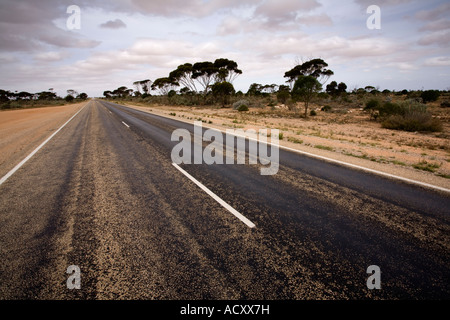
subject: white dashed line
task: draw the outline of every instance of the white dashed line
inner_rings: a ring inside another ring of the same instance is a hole
[[[254,228],[255,224],[248,219],[232,207],[219,197],[206,187],[184,170],[176,164],[172,163],[175,168],[176,168],[198,186],[215,200],[239,219],[250,228]]]
[[[127,128],[131,127],[123,121],[122,122]]]

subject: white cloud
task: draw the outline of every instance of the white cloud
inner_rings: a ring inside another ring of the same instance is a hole
[[[47,52],[44,52],[38,53],[34,55],[34,60],[41,62],[51,62],[60,61],[68,57],[69,56],[68,52],[56,51],[51,51]]]
[[[113,29],[126,28],[126,24],[120,19],[116,19],[114,20],[110,20],[100,25],[101,28]]]
[[[321,6],[316,0],[306,0],[302,1],[294,0],[264,0],[260,5],[256,7],[255,12],[255,16],[261,16],[267,18],[271,20],[281,20],[290,19],[295,16],[300,12],[308,12]]]
[[[450,29],[447,30],[430,33],[421,37],[418,41],[418,44],[424,46],[436,44],[443,47],[448,47],[450,44]]]
[[[235,34],[239,33],[243,30],[243,26],[244,20],[240,18],[233,16],[227,16],[221,23],[218,27],[217,29],[217,33],[218,35],[223,36]]]
[[[204,17],[219,11],[230,10],[237,8],[245,7],[253,5],[259,2],[261,0],[249,0],[245,1],[239,0],[217,0],[213,1],[193,0],[171,0],[159,1],[137,0],[131,0],[135,10],[147,15],[156,15],[168,17],[186,16],[193,17]]]
[[[432,21],[419,29],[419,31],[438,31],[443,30],[450,29],[450,20],[446,19],[447,18],[443,18],[438,20]]]
[[[376,0],[378,1],[370,0],[355,0],[355,3],[359,4],[361,7],[366,8],[371,5],[377,5],[381,7],[396,6],[401,5],[405,5],[412,2],[417,1],[418,0]]]
[[[303,33],[291,33],[291,34],[275,37],[269,37],[261,38],[260,41],[250,43],[244,40],[240,41],[238,45],[240,50],[247,51],[257,52],[264,55],[275,56],[290,54],[297,55],[302,55],[323,56],[344,58],[350,60],[357,58],[365,58],[377,56],[385,56],[396,52],[402,47],[393,41],[385,38],[376,38],[370,37],[366,38],[348,39],[341,36],[318,37],[317,35],[310,36]]]
[[[450,56],[440,56],[438,57],[434,57],[426,59],[424,63],[425,66],[438,67],[443,67],[450,66]]]
[[[446,3],[439,5],[439,6],[429,10],[424,10],[420,11],[415,14],[415,17],[419,19],[424,20],[430,21],[435,20],[442,16],[447,17],[450,13],[450,3]]]
[[[332,20],[328,15],[321,13],[323,14],[311,15],[306,15],[297,17],[296,21],[300,24],[305,25],[329,26],[330,26],[334,25],[333,24]]]

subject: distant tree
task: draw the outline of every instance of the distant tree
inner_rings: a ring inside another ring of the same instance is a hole
[[[140,81],[134,81],[133,84],[135,86],[136,90],[140,92],[141,88],[141,86]]]
[[[144,80],[142,80],[133,82],[133,84],[138,92],[141,93],[141,89],[143,93],[146,97],[148,95],[151,89],[151,87],[152,81],[148,79]]]
[[[326,90],[325,91],[329,94],[333,96],[337,94],[338,92],[338,85],[336,81],[332,81],[326,86]]]
[[[375,87],[371,86],[367,86],[363,88],[365,89],[364,90],[367,92],[372,92],[370,91],[375,90]]]
[[[162,77],[164,78],[159,78],[155,80],[151,86],[152,90],[158,90],[161,95],[168,95],[168,92],[172,90],[177,86],[180,85],[172,79],[168,77]]]
[[[305,108],[305,117],[307,117],[309,104],[314,95],[322,89],[322,85],[315,77],[311,76],[299,76],[295,82],[292,92],[292,97],[297,101],[303,101]]]
[[[284,77],[289,80],[285,81],[291,84],[295,82],[299,77],[304,76],[310,76],[316,79],[322,85],[327,82],[330,76],[331,76],[335,73],[329,69],[327,69],[328,65],[324,60],[316,58],[318,59],[313,59],[305,62],[296,66],[292,69],[285,73]]]
[[[271,94],[277,91],[278,89],[278,85],[276,84],[267,84],[263,86],[262,85],[261,92],[264,94]]]
[[[262,85],[257,83],[252,83],[249,88],[246,94],[246,95],[251,96],[260,96],[262,93]]]
[[[277,101],[283,104],[286,104],[290,97],[290,95],[289,91],[278,91],[277,96]]]
[[[24,99],[26,100],[30,100],[32,97],[34,95],[28,92],[23,91],[21,92],[20,92],[15,95],[17,99],[24,100]]]
[[[210,87],[213,83],[219,70],[214,64],[214,63],[207,61],[203,62],[198,62],[193,65],[193,71],[192,78],[198,81],[203,88],[203,94],[206,94],[210,88]]]
[[[356,90],[356,87],[353,91],[353,93],[358,94],[356,95],[361,96],[367,93],[367,91],[363,88],[357,88]]]
[[[107,98],[111,98],[112,94],[112,92],[110,91],[104,91],[103,94],[104,97]]]
[[[11,92],[9,91],[0,89],[0,102],[6,102],[10,100],[10,98],[9,98],[11,94]]]
[[[125,86],[122,86],[112,91],[104,91],[103,95],[107,98],[111,97],[116,98],[123,98],[128,96],[132,94],[133,90],[134,89],[129,89]]]
[[[38,93],[38,100],[53,100],[57,98],[57,97],[56,93],[47,91],[43,91],[43,92]]]
[[[437,90],[426,90],[421,93],[421,97],[424,104],[425,103],[436,101],[440,96],[440,92]]]
[[[186,63],[184,64],[179,66],[169,74],[170,83],[175,84],[189,88],[192,92],[197,92],[197,88],[196,88],[194,79],[193,78],[193,71],[194,73],[193,65],[190,63]]]
[[[224,58],[220,58],[215,60],[214,65],[218,70],[216,76],[216,82],[227,82],[232,84],[236,77],[242,74],[242,70],[238,69],[238,65],[235,61]]]
[[[73,96],[75,98],[78,94],[78,92],[76,90],[70,89],[68,91],[67,89],[67,94]]]
[[[229,101],[229,97],[236,92],[232,84],[229,82],[223,81],[225,82],[217,82],[213,85],[212,86],[212,93],[214,97],[221,101],[223,107],[227,106],[226,105]]]
[[[68,94],[65,98],[65,101],[70,102],[71,102],[75,99],[72,95]]]
[[[344,82],[340,82],[338,85],[337,90],[340,94],[346,93],[347,87],[347,86]]]
[[[77,97],[77,99],[86,100],[88,97],[89,96],[85,93],[80,93]]]
[[[284,85],[280,85],[278,88],[277,97],[277,101],[283,104],[287,104],[286,103],[289,99],[291,96],[289,88],[289,86]]]
[[[149,95],[150,93],[152,81],[150,79],[146,79],[141,81],[140,80],[140,84],[142,88],[144,95]]]

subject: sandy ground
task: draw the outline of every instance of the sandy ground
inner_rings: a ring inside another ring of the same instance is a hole
[[[361,110],[353,110],[345,112],[333,113],[321,112],[319,106],[311,107],[317,111],[317,116],[306,119],[290,117],[286,117],[286,111],[269,107],[264,109],[252,109],[248,112],[239,112],[230,108],[166,106],[146,106],[123,103],[126,105],[144,111],[192,123],[201,120],[204,127],[212,127],[220,129],[278,129],[282,134],[281,145],[391,174],[450,189],[450,127],[448,111],[444,109],[436,109],[444,123],[444,132],[431,133],[406,132],[381,128],[380,124],[374,121],[370,121],[367,113]]]
[[[22,160],[63,124],[73,115],[87,103],[85,102],[63,106],[56,106],[29,109],[9,110],[0,112],[0,178],[4,175]]]

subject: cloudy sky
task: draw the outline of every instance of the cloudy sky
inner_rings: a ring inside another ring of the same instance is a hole
[[[68,88],[100,97],[104,90],[113,90],[120,86],[133,87],[133,81],[163,77],[179,65],[187,62],[212,61],[218,58],[227,58],[236,61],[243,72],[234,82],[235,89],[246,92],[251,83],[272,84],[283,84],[285,72],[300,62],[315,58],[323,58],[335,74],[329,81],[345,82],[349,89],[370,85],[384,89],[396,90],[409,89],[450,89],[450,2],[446,0],[234,0],[118,0],[114,1],[96,0],[0,0],[0,89],[38,92],[54,88],[59,95],[64,96]],[[366,13],[369,5],[378,5],[381,15],[381,29],[369,29],[366,22],[373,13]],[[80,9],[80,25],[76,24],[73,11],[67,12],[68,7],[74,5]]]

